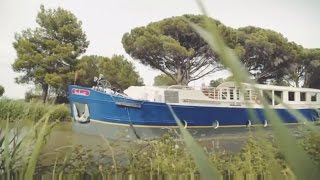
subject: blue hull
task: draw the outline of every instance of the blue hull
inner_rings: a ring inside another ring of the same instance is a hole
[[[77,103],[87,104],[90,112],[90,119],[98,121],[107,124],[129,126],[152,128],[158,128],[177,127],[177,124],[172,115],[166,103],[142,101],[116,95],[108,94],[87,88],[76,86],[69,86],[69,94],[70,104]],[[243,107],[224,107],[202,106],[171,105],[178,118],[183,121],[187,128],[206,128],[215,127],[218,121],[219,127],[230,127],[245,126],[248,124],[248,120],[251,120],[251,125],[263,125],[265,121],[270,122],[266,117],[262,108],[254,108],[250,109]],[[275,110],[284,123],[302,123],[293,116],[285,109],[275,109]],[[312,121],[319,117],[315,110],[311,109],[297,109],[307,120]],[[249,110],[256,113],[256,118],[250,117]]]

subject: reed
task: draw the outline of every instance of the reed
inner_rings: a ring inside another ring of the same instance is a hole
[[[50,112],[49,119],[49,121],[69,121],[71,120],[70,116],[69,107],[66,105],[62,104],[58,105],[50,104],[44,104],[38,101],[25,102],[21,100],[0,99],[0,123],[8,118],[10,122],[12,122],[18,120],[32,121],[35,122],[39,121],[44,115]]]
[[[13,120],[13,123],[9,124],[10,114],[8,116],[5,127],[1,126],[0,129],[0,174],[6,174],[6,179],[12,179],[12,177],[18,176],[18,179],[33,179],[34,174],[36,165],[43,146],[55,123],[49,123],[49,118],[54,110],[54,109],[48,112],[37,122],[32,122],[26,123],[30,119],[17,119]],[[10,103],[9,107],[16,102],[7,102]],[[30,112],[25,111],[26,114]]]

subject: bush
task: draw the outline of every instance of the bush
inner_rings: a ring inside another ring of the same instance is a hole
[[[68,121],[71,119],[69,110],[68,106],[63,104],[59,105],[44,104],[38,101],[25,102],[20,100],[1,99],[0,102],[0,120],[4,120],[9,119],[10,121],[14,121],[22,119],[26,120],[30,120],[36,122],[42,118],[45,114],[51,111],[52,111],[49,116],[50,116],[50,121]]]
[[[50,120],[53,121],[71,121],[71,117],[69,108],[66,105],[62,104],[60,105],[58,105],[54,106],[54,110],[53,111],[50,115]]]
[[[33,100],[37,100],[41,101],[42,100],[42,96],[41,95],[37,95],[31,91],[27,91],[25,94],[25,101],[28,102],[29,102]]]
[[[4,87],[0,85],[0,98],[4,93],[5,91]]]
[[[309,132],[304,138],[302,142],[302,144],[306,152],[308,153],[318,166],[320,166],[320,137],[319,133],[311,132]]]

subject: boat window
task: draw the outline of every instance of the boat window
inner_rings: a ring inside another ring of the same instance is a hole
[[[234,98],[234,88],[230,88],[229,90],[230,100],[233,100]]]
[[[274,105],[277,105],[282,102],[282,91],[274,91]]]
[[[251,95],[250,90],[246,90],[244,94],[244,100],[250,100],[250,93]]]
[[[264,90],[263,92],[263,96],[269,105],[272,105],[272,91],[270,90]]]
[[[221,98],[222,100],[226,100],[227,98],[227,92],[228,94],[227,89],[222,89],[221,92]]]
[[[314,102],[317,100],[317,94],[315,93],[313,94],[311,94],[311,101]]]
[[[295,92],[288,92],[288,100],[291,101],[295,101]]]
[[[240,98],[240,90],[238,88],[236,91],[236,99],[239,100]]]
[[[306,92],[300,92],[300,101],[306,101]]]

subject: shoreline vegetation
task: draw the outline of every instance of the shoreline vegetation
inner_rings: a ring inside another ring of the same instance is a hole
[[[176,139],[172,136],[177,132],[168,133],[155,140],[142,140],[130,142],[111,140],[97,136],[87,140],[96,142],[89,145],[85,139],[86,135],[73,134],[73,136],[79,136],[77,140],[72,139],[57,146],[52,146],[58,141],[62,141],[72,134],[72,128],[69,114],[68,105],[52,105],[35,102],[25,102],[17,100],[0,99],[0,107],[7,112],[7,116],[1,116],[0,121],[1,126],[0,145],[0,177],[6,178],[25,179],[29,177],[47,177],[58,179],[67,177],[107,178],[124,178],[137,179],[141,178],[154,179],[175,179],[179,178],[186,179],[202,179],[198,169],[189,149],[183,139]],[[215,137],[204,140],[197,140],[197,145],[203,149],[208,159],[218,170],[220,179],[295,179],[295,175],[275,142],[274,136],[268,132],[249,131],[244,137],[238,136],[223,144],[224,138]],[[306,131],[304,127],[297,127],[294,132],[299,132],[295,140],[301,145],[311,158],[313,163],[320,169],[320,135],[311,131]],[[236,151],[229,147],[230,143],[237,143]],[[27,126],[21,122],[30,122]],[[18,110],[24,113],[14,113]]]

